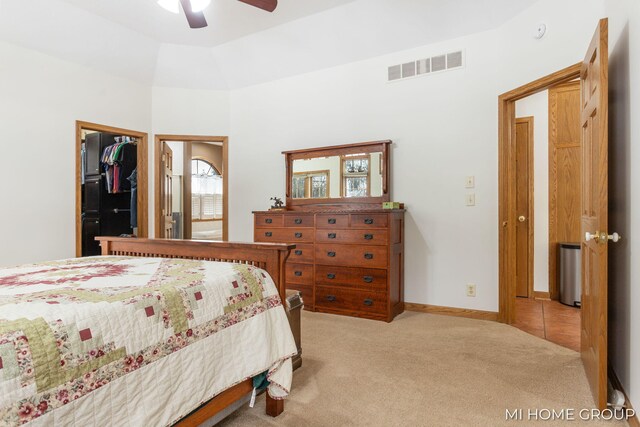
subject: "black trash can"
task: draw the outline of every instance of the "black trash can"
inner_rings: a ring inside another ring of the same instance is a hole
[[[581,307],[581,250],[580,243],[564,242],[559,244],[559,266],[560,302],[564,304],[576,307]]]

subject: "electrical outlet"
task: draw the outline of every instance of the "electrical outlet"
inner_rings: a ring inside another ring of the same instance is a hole
[[[466,195],[466,206],[475,206],[475,194],[473,193],[471,193]]]
[[[473,176],[467,176],[465,180],[465,188],[474,188],[475,184],[475,177]]]
[[[469,297],[475,297],[476,295],[476,285],[471,283],[470,283],[466,285],[466,295]]]

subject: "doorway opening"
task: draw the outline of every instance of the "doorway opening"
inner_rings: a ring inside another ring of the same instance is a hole
[[[516,136],[515,140],[516,160],[515,176],[516,180],[516,280],[515,327],[575,351],[580,351],[580,270],[581,165],[580,82],[576,80],[554,86],[516,101]]]
[[[76,203],[76,256],[100,255],[100,248],[94,237],[102,235],[108,236],[129,235],[148,238],[147,133],[76,120],[76,181],[75,185]]]
[[[516,305],[518,265],[518,232],[519,224],[524,224],[526,232],[532,239],[534,234],[533,219],[533,194],[527,195],[526,199],[529,203],[526,214],[518,211],[517,150],[516,102],[519,101],[580,77],[581,63],[579,63],[527,84],[504,94],[499,97],[499,256],[499,320],[504,323],[513,324],[516,320]],[[534,255],[526,258],[527,277],[526,282],[527,297],[535,297],[535,285],[531,286],[533,280],[529,278],[535,267],[531,268],[531,260],[536,259]],[[529,249],[532,242],[526,239],[526,244]],[[548,295],[541,293],[537,296],[544,298]],[[528,185],[524,186],[530,190],[534,187]],[[524,222],[520,220],[525,214]]]
[[[155,135],[155,235],[162,238],[228,241],[228,182],[226,178],[228,168],[227,147],[228,137],[210,136]]]

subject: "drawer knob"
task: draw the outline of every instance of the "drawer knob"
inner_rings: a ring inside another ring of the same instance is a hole
[[[365,298],[363,302],[364,304],[364,305],[368,306],[372,306],[373,304],[373,300],[368,298],[366,300]]]
[[[266,218],[265,221],[265,223],[270,224],[272,223],[272,219],[270,218]]]
[[[298,276],[302,276],[302,271],[296,271],[295,270],[294,275],[300,277]]]
[[[364,276],[363,278],[364,282],[368,283],[372,283],[373,281],[373,277],[371,276]]]
[[[365,220],[364,218],[364,223],[370,225],[374,223],[374,220],[371,218],[366,218]]]
[[[335,279],[336,275],[335,277],[335,274],[331,273],[328,273],[327,276],[328,279]]]
[[[335,239],[336,237],[336,233],[328,233],[328,238],[331,239]]]
[[[327,251],[327,255],[330,257],[335,257],[336,255],[337,254],[333,251],[329,251],[328,253]]]
[[[295,235],[296,238],[300,238],[302,237],[302,233],[298,232],[296,232]]]
[[[364,256],[365,259],[373,259],[374,255],[371,253],[365,253]]]
[[[336,219],[334,218],[329,218],[328,221],[329,224],[336,224]]]
[[[271,237],[272,236],[272,232],[265,232],[265,236],[267,237]]]
[[[295,224],[300,224],[302,223],[302,219],[298,218],[297,218],[294,220]]]
[[[371,240],[373,239],[373,235],[371,234],[365,234],[364,237],[365,240]]]
[[[298,256],[302,255],[303,251],[301,250],[295,250],[294,254]]]
[[[327,301],[333,302],[336,301],[336,297],[333,295],[327,295],[326,297]]]

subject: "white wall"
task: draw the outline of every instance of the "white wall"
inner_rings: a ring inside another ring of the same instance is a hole
[[[233,91],[231,95],[231,194],[242,194],[243,198],[234,198],[230,205],[234,221],[229,230],[233,240],[251,240],[252,210],[267,208],[269,195],[284,193],[284,163],[281,150],[387,138],[395,141],[392,151],[392,199],[406,203],[406,301],[496,311],[498,298],[497,155],[497,95],[581,60],[603,8],[600,0],[573,0],[560,2],[543,0],[498,29],[462,38]],[[466,65],[464,69],[386,84],[386,66],[459,49],[465,49]],[[464,177],[470,175],[476,176],[476,207],[465,207]],[[547,23],[549,31],[543,40],[534,40],[530,35],[540,21]],[[477,283],[477,298],[465,298],[465,283]]]
[[[81,120],[147,132],[151,128],[150,88],[79,65],[61,60],[4,42],[0,42],[0,145],[2,152],[0,159],[2,205],[0,209],[0,222],[2,229],[0,236],[0,266],[70,257],[75,256],[75,120]]]
[[[534,291],[548,292],[549,288],[549,213],[549,181],[548,158],[549,154],[548,143],[548,91],[544,91],[516,102],[516,117],[534,117],[533,123],[534,129],[534,157],[533,161],[534,199]]]
[[[640,2],[633,0],[605,0],[606,14],[609,18],[609,143],[610,147],[609,190],[610,209],[609,232],[618,231],[624,238],[618,243],[609,245],[609,358],[636,411],[640,408],[640,324],[640,313],[637,308],[640,301],[640,265],[638,258],[640,247],[640,170],[637,166],[640,161],[640,90]]]

